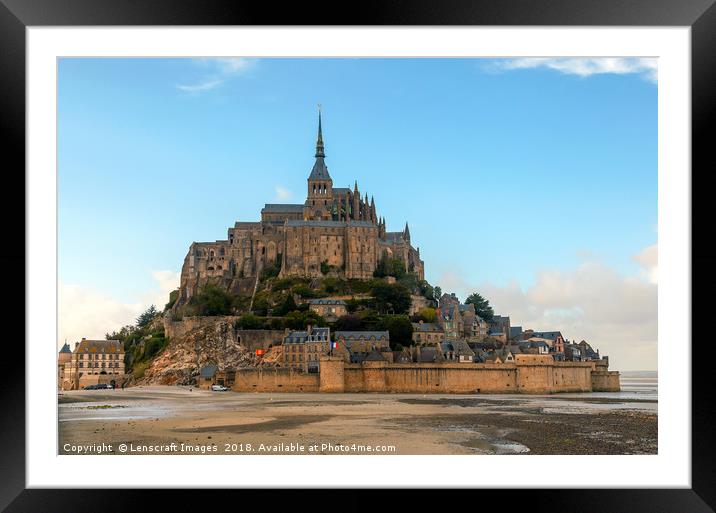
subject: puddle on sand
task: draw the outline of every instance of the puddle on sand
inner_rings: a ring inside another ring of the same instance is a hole
[[[473,449],[480,454],[495,454],[499,455],[512,454],[521,454],[529,452],[529,448],[519,443],[507,440],[499,440],[479,438],[474,438],[460,443],[460,445]]]

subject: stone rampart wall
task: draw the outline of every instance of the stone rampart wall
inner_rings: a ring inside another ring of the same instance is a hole
[[[340,392],[445,393],[517,393],[534,394],[568,392],[619,391],[619,372],[595,371],[593,362],[554,362],[550,360],[537,358],[502,364],[488,363],[393,364],[385,362],[364,362],[360,364],[347,364],[338,358],[330,357],[321,360],[321,376],[309,374],[291,378],[273,378],[276,384],[266,377],[276,370],[251,370],[237,371],[237,382],[233,389],[241,391],[293,391],[300,382],[303,391]],[[307,375],[316,381],[303,381]],[[288,373],[288,369],[279,369],[284,373]],[[239,380],[239,373],[246,376]]]
[[[599,371],[592,372],[591,376],[592,386],[592,390],[596,392],[615,392],[620,391],[619,372],[615,371],[603,371],[599,370]]]
[[[319,374],[304,373],[285,368],[278,369],[240,369],[236,371],[235,379],[232,389],[239,392],[319,392]]]

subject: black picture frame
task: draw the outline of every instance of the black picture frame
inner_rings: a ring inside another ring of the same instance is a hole
[[[692,312],[692,319],[705,319],[710,305],[708,293],[716,283],[713,272],[716,256],[707,239],[712,230],[706,176],[716,168],[712,144],[707,134],[716,112],[716,0],[523,0],[441,0],[362,1],[350,10],[340,3],[289,4],[279,7],[268,3],[215,0],[193,1],[185,0],[0,0],[0,123],[3,165],[4,252],[0,257],[4,276],[6,335],[5,356],[12,355],[12,364],[6,364],[0,402],[0,509],[10,512],[39,511],[105,512],[149,509],[151,498],[161,501],[159,510],[192,511],[225,502],[247,505],[254,499],[265,504],[270,495],[270,511],[283,504],[304,505],[314,509],[340,509],[354,511],[371,506],[373,499],[396,498],[395,491],[372,492],[349,490],[336,497],[337,490],[293,490],[290,497],[267,490],[229,490],[25,489],[25,353],[16,332],[26,314],[18,290],[24,290],[24,278],[33,270],[26,267],[24,244],[25,225],[19,221],[25,206],[25,128],[25,28],[31,26],[136,25],[387,25],[691,26],[692,132],[692,277]],[[704,339],[702,325],[684,329],[684,340],[675,341],[674,356],[683,357],[685,347],[692,346],[692,487],[688,489],[530,489],[529,479],[517,475],[510,478],[516,490],[470,490],[468,499],[487,506],[495,498],[503,509],[567,512],[707,512],[716,510],[716,470],[713,432],[714,402],[710,384],[711,359],[698,353],[690,340]],[[398,495],[401,508],[419,507],[429,497],[451,497],[445,504],[452,504],[455,491],[414,490]],[[331,485],[331,476],[317,476],[316,486]],[[307,497],[319,493],[320,502]]]

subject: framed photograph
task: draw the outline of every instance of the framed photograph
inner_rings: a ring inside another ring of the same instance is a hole
[[[156,494],[168,507],[197,508],[218,493],[230,500],[268,488],[304,488],[335,501],[359,501],[367,488],[465,489],[474,494],[510,494],[510,505],[564,511],[714,511],[716,505],[708,358],[694,345],[694,316],[706,309],[696,293],[711,281],[694,272],[713,260],[691,234],[710,219],[695,170],[713,167],[705,130],[714,113],[716,8],[708,1],[664,5],[578,2],[491,5],[455,1],[443,6],[390,4],[349,21],[321,8],[316,16],[236,6],[160,2],[140,8],[119,1],[72,5],[2,0],[4,153],[18,157],[5,190],[24,189],[25,233],[24,263],[12,250],[5,261],[14,291],[25,269],[25,353],[12,349],[3,412],[1,506],[9,511],[34,511],[51,501],[55,511],[127,510],[128,500]],[[21,232],[17,206],[8,201],[8,229]],[[404,505],[418,505],[424,494],[412,494]],[[349,499],[325,488],[349,488]]]

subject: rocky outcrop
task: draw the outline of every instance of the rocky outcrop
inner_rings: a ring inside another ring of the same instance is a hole
[[[215,322],[207,325],[203,325],[180,336],[170,339],[166,347],[151,363],[146,369],[142,378],[135,381],[136,384],[160,384],[169,385],[194,384],[201,368],[209,363],[217,365],[219,371],[259,366],[262,360],[240,342],[232,322],[218,318]]]

